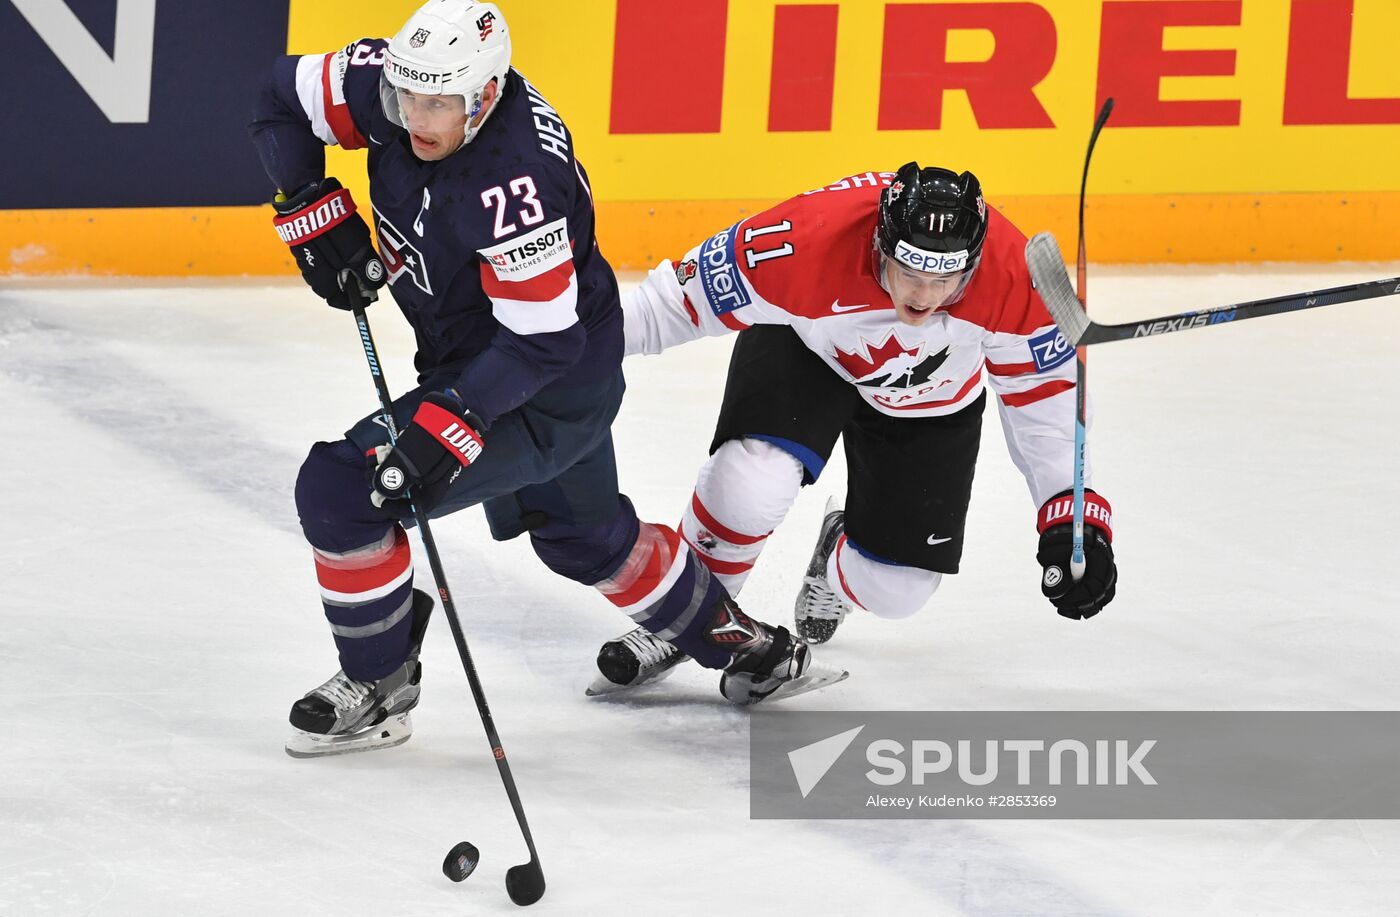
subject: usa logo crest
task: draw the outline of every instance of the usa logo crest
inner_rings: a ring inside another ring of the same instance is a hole
[[[383,216],[376,213],[380,252],[391,285],[407,274],[418,288],[429,295],[433,293],[423,253],[410,242],[408,238]]]
[[[495,13],[488,11],[475,22],[480,32],[480,40],[484,41],[492,32],[494,28]]]
[[[430,30],[419,28],[409,40],[410,46],[416,48],[422,48],[430,36]]]

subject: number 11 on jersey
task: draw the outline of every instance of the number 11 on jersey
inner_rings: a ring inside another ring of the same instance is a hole
[[[759,263],[770,259],[788,256],[793,254],[795,250],[791,242],[784,242],[780,247],[761,251],[748,248],[744,249],[744,254],[748,268],[752,269]],[[756,237],[772,234],[791,231],[792,225],[790,221],[784,220],[777,224],[764,227],[746,227],[743,236],[743,240],[746,245],[753,242]]]

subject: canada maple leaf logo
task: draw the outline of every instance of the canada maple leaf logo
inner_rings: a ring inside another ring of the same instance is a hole
[[[862,338],[857,352],[851,353],[835,348],[835,359],[852,377],[855,384],[867,387],[897,387],[906,388],[926,384],[935,372],[950,356],[949,347],[921,359],[922,343],[917,343],[912,347],[906,347],[892,330],[882,343],[874,347]],[[866,356],[859,354],[864,348]]]
[[[906,348],[892,329],[883,342],[873,348],[863,337],[854,352],[847,352],[835,347],[835,357],[838,363],[858,382],[869,377],[894,359],[902,361],[917,357],[920,348],[917,344],[911,348]],[[860,350],[864,350],[867,356],[861,356]]]

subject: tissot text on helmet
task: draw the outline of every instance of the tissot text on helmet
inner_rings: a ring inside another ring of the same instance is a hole
[[[386,62],[386,66],[395,78],[436,87],[443,75],[411,68],[397,61],[391,59]]]

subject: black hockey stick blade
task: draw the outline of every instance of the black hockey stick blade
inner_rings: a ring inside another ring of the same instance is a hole
[[[1230,323],[1247,319],[1400,294],[1400,276],[1185,312],[1132,322],[1102,325],[1089,320],[1072,288],[1058,244],[1050,233],[1040,233],[1026,244],[1026,261],[1034,284],[1052,317],[1071,346],[1080,346],[1152,336]]]
[[[1091,324],[1083,306],[1070,281],[1065,261],[1054,235],[1043,231],[1028,241],[1025,251],[1026,262],[1033,282],[1051,316],[1070,346],[1079,346]]]
[[[538,858],[532,857],[528,863],[514,866],[507,871],[506,884],[509,897],[517,906],[529,906],[540,900],[545,892],[545,880]]]

